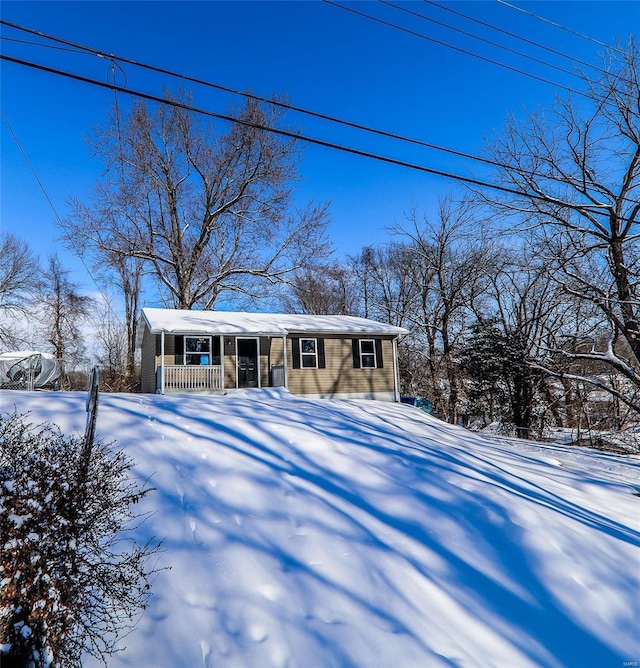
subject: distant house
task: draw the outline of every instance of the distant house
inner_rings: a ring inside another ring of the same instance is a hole
[[[343,316],[278,314],[143,308],[139,338],[141,350],[141,375],[142,391],[148,393],[195,392],[218,393],[238,388],[284,387],[294,394],[325,398],[369,398],[399,402],[397,338],[407,330],[363,318]]]

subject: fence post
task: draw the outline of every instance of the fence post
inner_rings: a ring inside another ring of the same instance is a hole
[[[84,444],[85,451],[89,451],[92,447],[95,433],[95,426],[97,418],[99,385],[99,370],[98,366],[94,366],[89,377],[89,386],[86,404],[87,419],[86,424]]]
[[[35,355],[32,355],[29,359],[28,372],[26,376],[27,391],[33,391],[35,386],[35,370],[36,362]]]

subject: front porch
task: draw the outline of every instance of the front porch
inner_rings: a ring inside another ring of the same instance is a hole
[[[286,386],[285,355],[285,337],[259,336],[197,336],[189,334],[161,334],[156,338],[155,374],[149,378],[156,393],[198,393],[221,394],[230,389]]]
[[[157,378],[156,391],[165,393],[182,392],[224,392],[224,380],[223,367],[219,365],[201,365],[197,366],[169,364],[157,368]],[[164,369],[164,379],[161,377]]]

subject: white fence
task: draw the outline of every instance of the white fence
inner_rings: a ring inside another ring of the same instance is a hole
[[[196,392],[217,391],[221,391],[224,389],[223,378],[223,367],[211,365],[164,365],[164,391],[168,392],[183,391],[187,392],[192,391]],[[160,369],[157,370],[161,373]]]

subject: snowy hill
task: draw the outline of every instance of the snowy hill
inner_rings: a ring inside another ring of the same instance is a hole
[[[146,667],[434,668],[456,666],[617,668],[640,660],[640,496],[639,458],[482,437],[442,423],[410,407],[366,401],[333,402],[299,399],[280,391],[236,392],[223,397],[128,395],[102,395],[97,430],[105,440],[114,440],[136,460],[136,473],[158,489],[144,501],[155,513],[139,531],[141,540],[152,534],[166,539],[160,565],[172,567],[158,576],[151,605],[135,632],[122,642],[128,648],[108,665]],[[1,411],[30,411],[33,422],[53,421],[66,431],[83,431],[85,394],[0,392]]]

